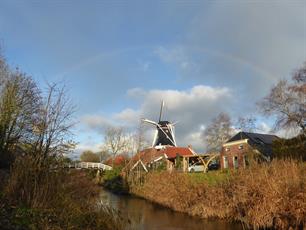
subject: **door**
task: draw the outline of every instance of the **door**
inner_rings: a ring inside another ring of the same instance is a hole
[[[228,168],[228,157],[227,156],[223,156],[223,165],[225,169]]]
[[[233,164],[234,168],[238,168],[238,156],[234,156],[233,159]]]

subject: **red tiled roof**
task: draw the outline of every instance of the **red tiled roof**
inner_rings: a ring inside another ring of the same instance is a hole
[[[177,155],[182,156],[194,155],[193,149],[192,151],[190,148],[186,147],[167,147],[164,149],[160,151],[162,151],[167,155],[168,159],[175,158]]]
[[[125,169],[127,169],[131,167],[139,160],[141,160],[145,165],[157,159],[158,158],[166,155],[167,158],[170,159],[176,158],[177,155],[182,156],[187,156],[194,155],[194,153],[192,149],[188,147],[178,147],[168,146],[163,149],[159,149],[151,148],[145,149],[139,152],[135,155],[132,158],[129,162]]]
[[[146,164],[159,157],[162,156],[166,155],[168,159],[172,159],[176,157],[177,155],[182,156],[194,155],[194,154],[193,150],[187,147],[176,147],[168,146],[170,147],[166,147],[163,149],[159,149],[151,148],[143,150],[135,155],[132,159],[132,161],[138,161],[140,158],[144,164]]]

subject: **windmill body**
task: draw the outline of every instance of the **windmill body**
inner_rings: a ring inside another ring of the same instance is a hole
[[[177,146],[176,143],[175,138],[174,127],[175,123],[172,123],[168,121],[163,121],[161,120],[164,104],[164,102],[163,101],[161,105],[159,121],[157,122],[152,121],[147,119],[142,119],[142,121],[150,124],[155,126],[157,128],[156,129],[152,145],[152,147],[158,148],[164,146]]]
[[[157,130],[157,137],[153,146],[164,145],[176,146],[174,134],[174,126],[168,121],[161,121],[157,124],[159,124],[159,126]]]

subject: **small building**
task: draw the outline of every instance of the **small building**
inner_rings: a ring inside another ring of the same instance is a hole
[[[228,140],[225,144],[223,144],[220,156],[221,169],[246,167],[250,161],[250,155],[254,154],[265,161],[270,161],[272,158],[272,142],[277,139],[280,139],[276,135],[255,133],[245,132],[240,132]]]
[[[191,148],[187,147],[178,147],[168,146],[164,146],[160,148],[150,148],[143,150],[135,155],[130,161],[127,167],[131,170],[135,169],[135,165],[141,164],[145,171],[149,171],[159,169],[164,169],[170,171],[171,171],[176,167],[178,167],[179,162],[177,161],[185,156],[191,156],[195,155],[194,151]]]

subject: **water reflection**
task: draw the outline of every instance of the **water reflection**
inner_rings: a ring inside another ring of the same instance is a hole
[[[142,199],[131,196],[126,196],[116,195],[104,190],[101,193],[101,199],[103,203],[109,205],[114,208],[120,211],[123,215],[128,217],[132,221],[134,229],[141,230],[197,230],[201,229],[210,230],[239,230],[244,228],[239,224],[233,223],[229,223],[225,221],[219,221],[205,220],[198,218],[191,217],[185,214],[177,212],[172,211],[168,209],[152,203]]]

